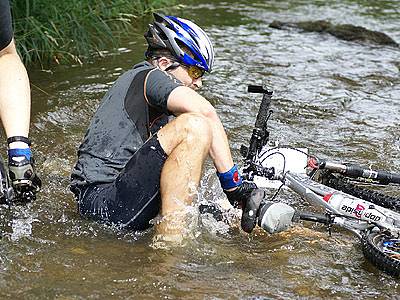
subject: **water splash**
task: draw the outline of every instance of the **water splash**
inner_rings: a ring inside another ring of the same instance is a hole
[[[15,242],[25,237],[30,237],[32,234],[33,223],[39,221],[39,220],[30,215],[26,215],[26,216],[19,217],[12,219],[11,224],[12,234],[11,232],[10,239]]]

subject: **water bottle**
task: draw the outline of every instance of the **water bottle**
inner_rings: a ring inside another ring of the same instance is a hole
[[[379,221],[383,221],[386,217],[376,209],[374,204],[366,201],[361,200],[351,196],[341,193],[335,192],[325,195],[323,198],[323,200],[330,204],[332,207],[344,215],[350,217],[358,219],[365,221],[379,223]]]

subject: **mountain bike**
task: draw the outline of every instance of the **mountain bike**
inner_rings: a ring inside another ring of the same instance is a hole
[[[242,146],[241,152],[245,159],[243,174],[245,180],[254,181],[261,190],[255,190],[243,209],[241,221],[241,228],[249,234],[257,224],[270,233],[280,232],[288,228],[293,222],[308,221],[321,223],[327,225],[330,234],[335,227],[341,227],[353,233],[360,239],[364,256],[378,268],[396,277],[400,277],[400,199],[388,196],[379,192],[365,189],[354,184],[358,182],[372,184],[400,184],[400,174],[363,168],[354,164],[346,164],[333,162],[321,159],[309,154],[306,148],[301,149],[288,146],[281,146],[271,143],[267,123],[272,113],[270,109],[272,93],[261,86],[249,86],[249,92],[264,94],[258,113],[254,128],[250,139],[249,146]],[[325,213],[318,213],[297,210],[289,205],[275,200],[277,194],[284,186],[300,196],[312,205],[323,209]],[[278,188],[272,196],[268,196],[273,188]]]

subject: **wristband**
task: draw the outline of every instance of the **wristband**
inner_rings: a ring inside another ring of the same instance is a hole
[[[13,157],[20,157],[24,156],[27,160],[30,160],[32,155],[31,150],[30,148],[26,148],[24,149],[10,149],[9,148],[8,153],[9,160],[10,162]]]
[[[221,186],[223,190],[227,190],[238,186],[242,184],[242,180],[237,167],[235,164],[230,170],[224,173],[221,173],[217,172],[217,175],[219,179]]]
[[[7,139],[7,143],[10,144],[14,142],[21,142],[25,143],[29,146],[31,146],[31,140],[30,142],[29,138],[22,136],[12,136]]]

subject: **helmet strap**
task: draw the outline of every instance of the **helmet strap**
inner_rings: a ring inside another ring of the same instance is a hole
[[[167,72],[170,71],[177,69],[180,65],[180,63],[178,62],[174,62],[164,70]]]

